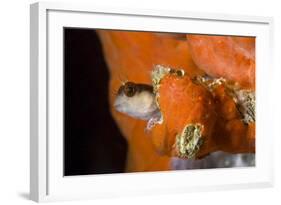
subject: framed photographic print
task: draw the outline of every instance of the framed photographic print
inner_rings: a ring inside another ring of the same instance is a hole
[[[198,13],[178,11],[165,11],[113,8],[98,8],[93,5],[54,3],[44,3],[31,4],[31,30],[30,34],[31,52],[31,169],[30,196],[32,200],[39,201],[65,200],[156,193],[165,193],[273,186],[273,175],[272,146],[274,133],[270,123],[272,91],[272,19],[268,17],[256,17]]]

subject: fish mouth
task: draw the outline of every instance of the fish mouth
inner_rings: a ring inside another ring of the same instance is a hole
[[[121,104],[119,103],[114,103],[113,105],[116,110],[118,110],[121,106]]]
[[[115,110],[120,111],[118,112],[122,112],[122,106],[123,108],[122,103],[118,102],[114,102],[113,107],[114,105]]]

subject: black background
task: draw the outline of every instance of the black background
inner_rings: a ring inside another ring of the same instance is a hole
[[[85,29],[64,28],[64,33],[64,175],[98,174],[124,172],[125,163],[126,159],[127,145],[117,126],[111,116],[109,111],[108,90],[109,73],[103,57],[101,45],[95,30]]]

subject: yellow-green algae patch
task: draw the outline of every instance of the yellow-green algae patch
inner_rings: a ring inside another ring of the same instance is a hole
[[[178,157],[192,159],[194,159],[199,150],[203,143],[202,134],[203,126],[200,124],[187,124],[183,129],[181,133],[176,136],[176,148],[178,153]]]
[[[256,103],[255,97],[255,93],[251,91],[247,90],[240,90],[235,92],[237,100],[238,110],[242,113],[243,117],[243,121],[247,124],[254,122],[255,122],[255,101]]]
[[[162,66],[163,65],[156,65],[152,71],[152,82],[154,93],[157,93],[158,89],[159,89],[161,80],[168,74],[170,73],[171,68]]]
[[[211,78],[207,76],[195,76],[197,77],[193,78],[193,82],[204,86],[205,87],[211,92],[218,86],[226,83],[226,80],[223,78]]]

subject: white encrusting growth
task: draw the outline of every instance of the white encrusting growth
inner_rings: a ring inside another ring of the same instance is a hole
[[[221,168],[242,167],[250,167],[255,166],[255,154],[253,153],[237,154],[232,154],[220,151],[216,151],[218,152],[214,152],[207,156],[202,159],[181,159],[183,158],[174,157],[171,159],[171,163],[170,165],[173,170],[177,170],[196,169],[200,169]]]

